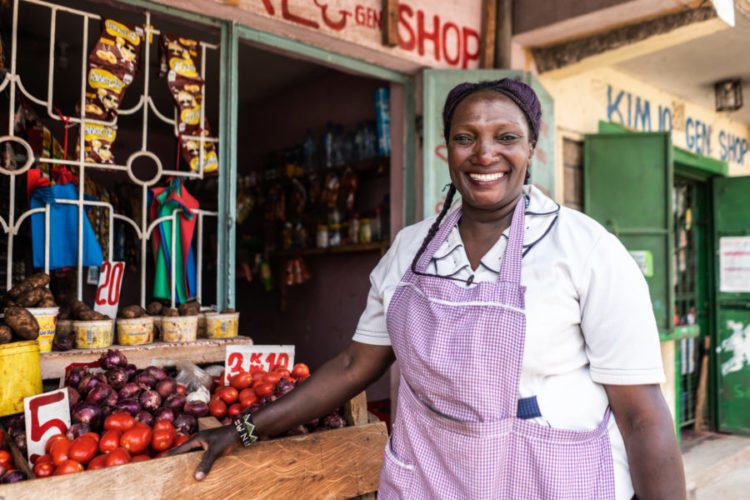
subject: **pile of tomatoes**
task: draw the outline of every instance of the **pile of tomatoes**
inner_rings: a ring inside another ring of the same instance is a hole
[[[4,431],[0,428],[0,484],[15,482],[25,480],[26,476],[23,472],[17,469],[12,454],[5,446],[5,442],[6,436]]]
[[[143,461],[163,456],[171,449],[187,441],[189,436],[178,433],[173,424],[165,420],[160,420],[154,423],[153,427],[138,421],[128,413],[114,413],[105,419],[103,433],[88,432],[72,440],[64,434],[58,434],[49,439],[45,446],[45,454],[32,460],[34,464],[33,471],[36,477],[44,477],[68,474]]]
[[[271,371],[259,370],[248,372],[241,372],[228,378],[229,385],[225,385],[224,375],[215,378],[208,413],[224,423],[235,417],[247,409],[251,413],[289,392],[297,384],[310,376],[310,368],[304,363],[296,363],[290,371],[285,365],[275,365]]]

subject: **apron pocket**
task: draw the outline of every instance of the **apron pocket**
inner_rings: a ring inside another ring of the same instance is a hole
[[[381,473],[378,498],[387,499],[408,499],[411,497],[410,492],[411,485],[415,474],[415,466],[407,462],[403,459],[397,456],[393,448],[393,433],[387,443],[385,449],[385,456],[384,465]]]

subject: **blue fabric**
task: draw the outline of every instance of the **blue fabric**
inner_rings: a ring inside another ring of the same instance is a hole
[[[523,398],[518,400],[517,412],[517,417],[521,419],[528,419],[537,418],[542,416],[538,403],[536,395],[531,397]]]
[[[43,208],[46,204],[50,204],[50,234],[49,269],[55,269],[69,267],[76,267],[78,263],[78,206],[55,203],[55,199],[78,199],[78,193],[74,184],[59,184],[54,186],[38,188],[32,191],[30,204],[32,208]],[[100,266],[103,260],[101,248],[88,219],[84,213],[83,222],[83,266]],[[34,268],[44,268],[44,258],[45,220],[44,213],[31,215],[33,263]]]

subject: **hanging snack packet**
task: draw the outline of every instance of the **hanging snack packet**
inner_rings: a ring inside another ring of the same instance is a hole
[[[98,41],[89,56],[89,64],[101,67],[116,68],[123,73],[123,80],[129,85],[137,72],[143,34],[142,28],[129,26],[110,19],[104,19],[101,26],[102,32]]]
[[[85,108],[86,117],[104,121],[113,121],[117,119],[117,113],[125,90],[128,84],[124,81],[122,72],[118,72],[113,68],[105,68],[90,64],[87,81],[87,86]]]
[[[114,164],[114,157],[111,150],[112,144],[116,138],[116,128],[102,124],[86,123],[84,130],[84,161],[88,163],[110,164]]]

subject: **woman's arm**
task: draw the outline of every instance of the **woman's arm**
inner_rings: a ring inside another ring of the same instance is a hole
[[[634,489],[639,500],[662,499],[686,499],[686,490],[683,464],[676,440],[673,422],[659,387],[655,385],[604,385],[613,413],[624,440]]]
[[[329,413],[360,392],[377,379],[388,369],[395,359],[391,346],[369,345],[353,341],[346,349],[325,364],[297,388],[278,400],[255,413],[253,419],[257,434],[271,436],[275,435]],[[238,435],[233,426],[229,425],[201,432],[173,451],[172,455],[198,448],[206,450],[195,474],[196,480],[202,480],[210,470],[215,460],[219,457],[230,452],[240,444]]]

